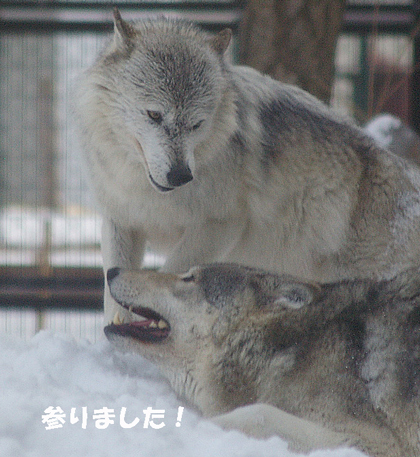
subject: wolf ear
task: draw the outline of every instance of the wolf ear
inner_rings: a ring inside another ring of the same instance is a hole
[[[296,282],[296,283],[291,282],[289,283],[284,283],[279,285],[274,292],[274,305],[278,305],[292,309],[299,309],[310,304],[316,297],[318,289],[315,285]]]
[[[251,283],[256,292],[257,296],[263,300],[267,300],[271,309],[278,307],[293,309],[299,309],[308,305],[317,298],[321,290],[320,284],[314,283],[308,283],[300,280],[288,275],[280,275],[272,273],[262,273],[254,276]]]
[[[210,46],[218,55],[222,56],[226,51],[230,43],[232,36],[232,30],[229,28],[224,28],[226,29],[221,30],[218,34],[213,37],[209,39],[209,44]]]
[[[126,47],[131,45],[132,39],[136,36],[136,32],[134,28],[128,23],[123,20],[119,11],[117,7],[113,8],[114,26],[114,30],[115,34],[114,37],[115,45],[118,47]]]

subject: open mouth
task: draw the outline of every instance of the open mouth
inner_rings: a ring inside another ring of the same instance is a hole
[[[112,322],[104,328],[105,335],[109,338],[116,335],[118,336],[129,337],[137,339],[144,343],[158,343],[163,341],[169,336],[170,330],[170,324],[158,313],[149,308],[143,307],[136,307],[120,303],[130,313],[127,319],[121,317],[119,312],[117,311]],[[140,316],[142,320],[136,320]]]
[[[166,187],[162,186],[155,181],[153,177],[152,177],[150,173],[149,172],[149,177],[152,183],[159,191],[164,192],[168,192],[174,190],[174,188],[172,187]]]

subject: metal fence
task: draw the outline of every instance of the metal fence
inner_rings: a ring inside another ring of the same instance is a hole
[[[51,328],[94,340],[102,333],[101,305],[102,287],[101,259],[99,250],[100,220],[87,188],[72,118],[71,100],[74,81],[78,74],[91,63],[112,27],[110,3],[97,1],[16,1],[10,2],[0,1],[0,255],[0,332],[15,333],[27,339],[41,328]],[[415,118],[412,93],[416,71],[415,57],[417,2],[373,2],[353,1],[348,4],[343,32],[338,42],[336,64],[337,72],[332,105],[364,121],[378,110],[392,112],[408,122]],[[118,3],[126,18],[133,19],[161,12],[180,15],[198,21],[210,31],[228,26],[236,30],[241,16],[241,4],[235,1],[182,2],[141,2],[113,1]],[[159,264],[160,260],[151,253],[148,258],[148,265]]]

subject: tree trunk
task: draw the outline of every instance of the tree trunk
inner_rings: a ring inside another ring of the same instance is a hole
[[[330,101],[334,71],[334,58],[337,39],[340,32],[345,5],[345,0],[248,0],[245,10],[240,32],[240,63],[250,66],[279,80],[297,85],[326,102]]]

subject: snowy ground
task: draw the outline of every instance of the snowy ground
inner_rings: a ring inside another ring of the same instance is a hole
[[[200,417],[191,409],[185,408],[181,417],[180,426],[176,426],[180,406],[184,406],[176,397],[154,366],[139,357],[128,354],[115,354],[106,340],[97,343],[77,342],[68,336],[45,332],[41,332],[27,342],[8,336],[0,336],[0,456],[5,457],[105,457],[109,456],[144,457],[160,455],[167,456],[234,457],[291,457],[297,455],[288,451],[286,443],[278,438],[262,441],[249,438],[237,432],[226,432]],[[361,453],[348,449],[333,451],[320,451],[312,453],[310,457],[362,457]],[[148,427],[144,428],[146,416],[145,410],[150,407],[155,415],[157,410],[164,410],[164,418],[152,417]],[[115,415],[113,425],[99,419],[105,408]],[[46,417],[49,410],[52,414]]]

